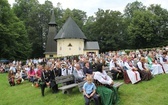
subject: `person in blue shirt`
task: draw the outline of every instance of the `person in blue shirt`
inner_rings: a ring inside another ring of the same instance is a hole
[[[83,86],[83,92],[85,100],[85,105],[89,105],[91,97],[92,98],[93,98],[95,102],[95,105],[99,105],[98,98],[98,96],[96,94],[96,87],[94,83],[93,82],[92,76],[91,75],[87,75],[86,79],[87,83],[86,81],[85,84]]]

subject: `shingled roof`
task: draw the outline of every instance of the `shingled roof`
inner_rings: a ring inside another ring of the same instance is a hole
[[[54,39],[55,36],[57,32],[56,28],[57,24],[56,25],[55,18],[54,11],[52,11],[52,14],[50,22],[48,23],[49,27],[48,36],[47,36],[46,51],[45,50],[44,54],[56,54],[57,50],[57,44]]]
[[[52,12],[52,15],[49,23],[47,24],[52,25],[56,25],[57,27],[56,21],[55,23],[55,18],[54,9]]]
[[[85,43],[84,50],[99,50],[99,48],[100,50],[99,45],[97,41],[88,41]]]
[[[88,39],[86,37],[79,27],[71,17],[69,17],[63,26],[55,37],[54,39],[56,40],[59,39],[67,39],[71,38],[84,39]]]

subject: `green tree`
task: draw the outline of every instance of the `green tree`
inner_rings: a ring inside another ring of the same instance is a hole
[[[123,20],[125,25],[123,26],[125,27],[124,34],[123,36],[125,41],[126,41],[125,44],[125,46],[128,46],[125,48],[133,48],[132,43],[132,37],[131,39],[128,31],[128,27],[129,27],[132,20],[134,16],[134,12],[137,11],[145,11],[146,9],[146,8],[143,4],[142,2],[134,1],[136,2],[129,3],[126,5],[123,16]]]
[[[167,41],[168,37],[168,17],[167,19],[168,15],[168,11],[166,9],[162,8],[161,7],[161,6],[157,4],[155,5],[153,5],[153,4],[149,6],[148,9],[149,11],[157,17],[156,21],[159,23],[155,26],[153,26],[155,34],[157,35],[157,39],[159,43],[158,42],[159,46],[164,46],[168,44],[168,39]]]
[[[131,21],[130,26],[129,24],[128,30],[131,40],[132,44],[131,42],[133,48],[143,48],[150,47],[154,45],[158,45],[159,40],[156,39],[158,38],[157,35],[155,33],[154,27],[158,25],[158,22],[155,20],[158,18],[149,11],[134,11],[134,16]]]
[[[31,46],[28,40],[28,37],[26,32],[25,27],[22,21],[19,20],[15,15],[11,9],[9,4],[7,0],[3,0],[1,1],[0,2],[0,41],[1,45],[0,47],[1,53],[0,57],[2,58],[13,59],[24,59],[29,57],[31,50]]]
[[[131,19],[134,15],[134,11],[138,11],[136,10],[142,11],[146,10],[146,8],[143,4],[142,2],[134,1],[136,2],[128,3],[126,6],[124,12],[124,16]]]
[[[89,40],[93,40],[98,41],[101,49],[101,52],[103,52],[111,50],[118,50],[123,48],[124,38],[123,40],[124,25],[122,15],[119,11],[115,11],[107,10],[98,9],[98,12],[96,12],[96,16],[95,18],[91,17],[88,18],[91,19],[87,21],[85,25],[85,32],[87,37],[88,35],[89,39]]]
[[[44,4],[39,4],[38,0],[17,0],[13,7],[13,9],[15,13],[18,17],[19,18],[23,21],[26,27],[29,38],[29,40],[32,45],[32,50],[31,57],[42,57],[45,55],[43,54],[45,49],[44,44],[46,41],[46,36],[48,32],[48,24],[50,20],[51,14],[51,10],[53,10],[53,6],[52,2],[46,0]]]
[[[92,41],[95,40],[95,37],[93,32],[92,31],[93,27],[94,29],[95,22],[95,18],[92,16],[88,17],[88,19],[86,21],[85,25],[83,27],[83,32],[84,32],[86,37],[88,38],[86,39]]]
[[[70,10],[68,7],[65,11],[64,9],[63,18],[62,16],[63,22],[64,24],[65,22],[68,18],[68,17],[72,17],[73,20],[74,18],[74,20],[81,29],[83,29],[83,26],[86,20],[87,16],[86,17],[86,12],[76,9]]]

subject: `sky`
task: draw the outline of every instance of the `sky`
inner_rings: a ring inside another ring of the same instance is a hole
[[[86,12],[87,16],[91,16],[95,14],[98,10],[98,8],[105,10],[109,9],[115,11],[113,10],[120,11],[122,14],[123,12],[123,11],[128,3],[131,3],[137,0],[48,0],[51,1],[53,3],[54,7],[56,7],[58,2],[60,2],[63,9],[64,9],[68,8],[72,10],[73,9],[78,9],[83,11]],[[151,4],[160,4],[162,8],[167,9],[168,11],[168,0],[138,0],[136,1],[142,2],[144,6],[149,6]],[[14,1],[16,0],[8,0],[8,1],[11,5],[16,2]],[[44,0],[38,0],[39,2],[40,3],[42,4],[46,1]]]

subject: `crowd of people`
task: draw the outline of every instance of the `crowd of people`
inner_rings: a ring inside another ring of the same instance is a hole
[[[85,90],[85,94],[84,96],[86,101],[86,105],[89,103],[88,99],[93,96],[96,102],[95,90],[97,93],[101,94],[101,98],[103,105],[112,104],[116,103],[118,95],[116,90],[111,86],[115,83],[112,80],[123,79],[125,83],[130,83],[135,84],[141,81],[153,79],[152,78],[157,75],[160,74],[168,73],[168,57],[167,53],[168,49],[164,48],[158,49],[153,49],[149,51],[145,50],[140,50],[130,51],[128,54],[124,51],[111,51],[97,55],[93,54],[84,55],[80,55],[76,58],[70,57],[71,58],[66,57],[54,59],[47,59],[43,58],[26,60],[26,64],[24,64],[20,61],[14,61],[8,64],[0,64],[0,70],[8,72],[8,79],[10,86],[14,86],[16,82],[16,84],[20,84],[26,79],[31,82],[32,82],[32,86],[41,86],[41,92],[43,97],[44,95],[45,87],[50,87],[54,93],[58,93],[58,86],[55,81],[55,77],[59,76],[74,75],[75,80],[72,82],[76,82],[76,83],[88,80],[88,84],[85,84],[83,88],[88,89],[85,87],[89,86],[92,87],[95,91],[91,91]],[[108,67],[108,72],[111,72],[113,79],[109,77],[104,69],[104,66]],[[93,78],[94,84],[91,81]],[[90,82],[92,85],[89,85]],[[108,94],[108,97],[105,95]],[[116,100],[114,100],[114,96],[115,98]]]

